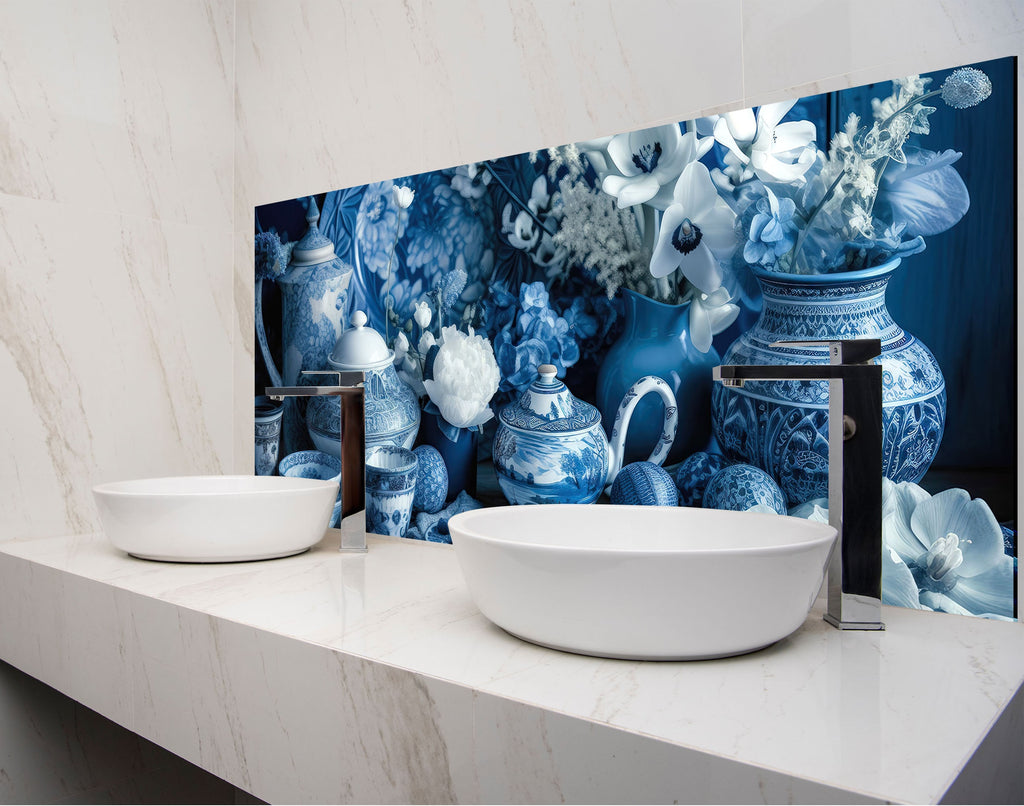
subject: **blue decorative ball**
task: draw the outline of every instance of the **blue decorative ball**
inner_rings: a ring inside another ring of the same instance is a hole
[[[625,465],[616,477],[611,489],[610,496],[612,504],[658,506],[676,506],[678,502],[678,494],[671,475],[660,466],[645,461]]]
[[[746,464],[738,464],[725,467],[713,476],[705,489],[702,507],[723,510],[745,511],[757,505],[762,505],[779,514],[787,514],[785,498],[779,486],[771,476],[764,471],[754,466]]]
[[[679,502],[680,506],[698,507],[702,505],[706,487],[713,476],[725,466],[725,459],[721,455],[703,452],[697,452],[688,457],[677,469],[675,477],[675,484],[679,493]]]
[[[413,504],[413,510],[419,512],[436,513],[443,508],[448,488],[448,474],[446,466],[440,452],[434,447],[426,445],[417,446],[413,451],[418,458],[418,468],[417,479]]]

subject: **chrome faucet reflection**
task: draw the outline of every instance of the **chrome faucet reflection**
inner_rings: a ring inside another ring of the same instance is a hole
[[[724,365],[713,368],[713,378],[729,386],[742,386],[745,381],[790,380],[802,381],[829,380],[829,522],[839,533],[837,545],[831,557],[828,572],[826,621],[841,629],[884,630],[881,618],[882,541],[881,532],[882,496],[882,366],[870,362],[880,355],[880,339],[779,342],[772,347],[828,346],[830,363],[826,365]]]
[[[365,468],[365,449],[364,374],[360,371],[327,371],[323,372],[303,372],[304,375],[333,375],[338,381],[332,386],[267,387],[264,393],[272,399],[279,401],[287,397],[339,396],[340,400],[340,456],[342,465],[341,476],[341,552],[363,552],[367,550],[364,510],[365,506],[364,472]]]

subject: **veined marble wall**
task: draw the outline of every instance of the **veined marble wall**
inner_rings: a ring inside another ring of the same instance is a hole
[[[0,540],[94,531],[98,523],[90,489],[95,483],[122,478],[192,472],[225,472],[232,466],[231,381],[234,316],[231,284],[233,163],[234,1],[228,0],[140,3],[127,0],[66,0],[43,3],[13,0],[0,5],[0,384],[4,399],[0,454]]]

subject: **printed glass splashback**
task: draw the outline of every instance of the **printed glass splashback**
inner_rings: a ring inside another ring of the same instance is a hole
[[[335,477],[340,473],[337,398],[269,401],[266,386],[331,382],[308,372],[358,368],[366,371],[367,523],[371,531],[448,543],[447,518],[466,509],[490,505],[573,502],[750,509],[827,520],[828,384],[770,380],[733,388],[711,381],[715,365],[825,363],[826,348],[776,342],[878,337],[883,371],[883,603],[989,617],[1016,619],[1016,441],[1014,64],[1005,59],[463,165],[264,205],[256,209],[256,472]]]

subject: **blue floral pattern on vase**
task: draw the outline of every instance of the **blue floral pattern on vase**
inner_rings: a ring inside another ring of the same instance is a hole
[[[678,492],[670,474],[661,467],[650,462],[636,462],[625,466],[616,477],[610,492],[611,503],[619,505],[676,506],[678,502]]]
[[[855,272],[818,275],[784,275],[751,267],[762,289],[763,309],[756,325],[737,339],[723,357],[722,364],[821,364],[829,361],[825,346],[772,346],[775,342],[863,338],[879,338],[882,344],[883,390],[883,475],[894,481],[920,481],[938,451],[945,423],[946,389],[939,365],[927,347],[893,321],[885,305],[885,287],[901,261],[897,259],[878,267]],[[712,390],[712,419],[715,437],[728,460],[760,466],[778,481],[791,505],[827,495],[828,441],[828,382],[758,381],[739,388],[715,384]]]
[[[720,455],[701,451],[691,455],[676,469],[675,484],[679,494],[679,506],[698,507],[702,506],[705,489],[713,476],[725,466],[725,459]]]
[[[782,491],[771,476],[759,468],[749,465],[738,464],[725,467],[712,477],[705,490],[702,503],[703,508],[738,511],[746,511],[755,507],[772,511],[783,515],[787,514],[786,503]]]
[[[416,486],[413,504],[413,512],[437,513],[444,505],[448,488],[448,474],[444,460],[436,448],[429,445],[420,445],[413,450],[418,459],[418,466]]]
[[[711,370],[720,360],[714,348],[703,354],[693,346],[689,336],[689,303],[668,305],[628,290],[623,290],[625,305],[625,331],[609,351],[601,364],[597,380],[597,407],[601,413],[606,432],[610,434],[616,411],[626,390],[641,377],[651,375],[659,377],[668,384],[675,398],[680,424],[667,460],[673,464],[706,445],[711,431],[710,397],[712,389]],[[626,443],[625,463],[647,458],[659,438],[662,402],[652,398],[639,403]]]

